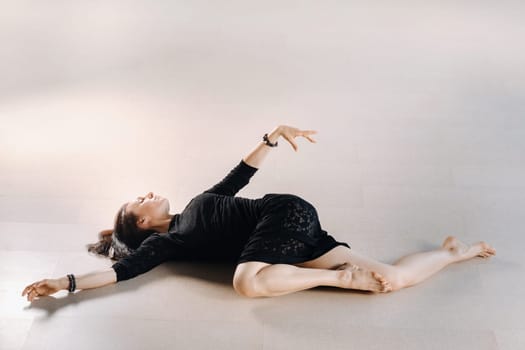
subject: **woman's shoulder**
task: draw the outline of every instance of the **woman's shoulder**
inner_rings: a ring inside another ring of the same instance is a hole
[[[165,233],[163,233],[155,232],[148,236],[141,244],[141,246],[152,246],[163,245],[169,243],[176,243],[174,244],[182,243],[180,240],[176,231],[169,231]]]

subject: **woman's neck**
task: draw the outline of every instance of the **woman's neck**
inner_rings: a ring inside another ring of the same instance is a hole
[[[174,214],[168,214],[168,216],[166,218],[160,219],[154,227],[151,227],[160,234],[164,234],[168,232],[169,230],[169,226],[174,216]]]

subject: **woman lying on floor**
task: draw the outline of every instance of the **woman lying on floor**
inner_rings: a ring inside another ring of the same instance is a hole
[[[417,284],[452,263],[478,257],[486,258],[495,255],[495,249],[481,241],[469,247],[450,235],[438,249],[412,254],[401,258],[391,265],[374,260],[350,248],[349,244],[337,241],[321,227],[316,210],[311,203],[295,195],[270,193],[256,199],[235,197],[236,193],[248,184],[269,151],[278,144],[280,135],[297,151],[296,137],[301,136],[312,142],[316,142],[310,135],[317,132],[313,130],[303,130],[281,124],[271,132],[218,183],[194,197],[179,214],[169,214],[169,200],[151,192],[123,205],[116,215],[114,229],[100,232],[98,243],[88,245],[88,250],[117,260],[110,268],[75,276],[71,274],[57,279],[44,279],[28,285],[22,292],[30,302],[37,297],[49,295],[61,290],[90,289],[129,279],[146,272],[164,262],[172,260],[210,260],[231,261],[237,264],[232,285],[238,294],[249,297],[278,296],[319,286],[328,286],[377,292],[389,292]]]

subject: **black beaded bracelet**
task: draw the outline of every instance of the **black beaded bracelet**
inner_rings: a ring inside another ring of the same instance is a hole
[[[76,283],[75,278],[73,274],[68,274],[67,276],[69,280],[69,286],[68,291],[70,292],[74,292],[76,289]]]
[[[274,142],[276,143],[271,143],[269,139],[268,140],[268,135],[266,132],[263,137],[263,142],[264,140],[265,144],[271,147],[276,147],[278,145],[278,141]]]

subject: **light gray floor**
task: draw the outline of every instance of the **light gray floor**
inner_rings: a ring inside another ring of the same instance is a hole
[[[503,349],[525,349],[523,259],[525,200],[525,70],[523,2],[417,1],[264,1],[133,1],[26,1],[0,5],[0,349]],[[151,190],[169,198],[175,214],[194,196],[221,178],[278,123],[319,131],[314,145],[301,138],[296,154],[283,138],[239,197],[256,198],[270,192],[299,194],[317,207],[323,228],[354,249],[388,263],[405,254],[435,248],[450,233],[469,243],[484,240],[496,247],[497,256],[487,261],[480,258],[451,266],[419,285],[387,295],[372,295],[326,287],[274,298],[251,299],[238,296],[231,285],[234,266],[224,265],[168,263],[132,280],[67,296],[66,291],[29,303],[19,294],[29,282],[111,266],[111,261],[88,255],[83,245],[95,241],[98,231],[110,227],[119,205]]]

